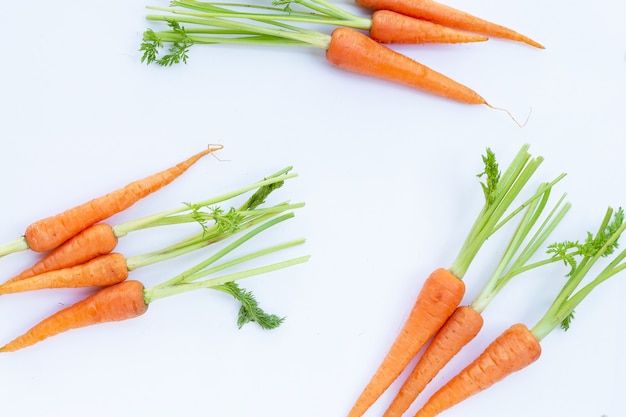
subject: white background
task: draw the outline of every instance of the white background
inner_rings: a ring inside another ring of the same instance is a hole
[[[226,146],[217,159],[204,158],[175,183],[110,221],[117,223],[243,186],[290,164],[300,174],[274,197],[307,203],[288,224],[279,226],[259,245],[305,236],[307,244],[274,259],[311,253],[309,263],[244,282],[267,310],[288,317],[282,328],[265,332],[250,324],[238,331],[235,322],[237,304],[222,294],[206,291],[156,301],[140,319],[68,332],[20,352],[0,355],[0,414],[13,416],[132,416],[136,415],[344,417],[393,340],[426,276],[435,268],[450,265],[483,202],[476,174],[482,170],[481,154],[490,146],[504,167],[524,142],[546,159],[530,185],[567,173],[556,194],[566,192],[573,207],[553,239],[578,239],[597,226],[607,206],[625,205],[626,3],[608,0],[594,2],[449,0],[449,4],[511,27],[547,45],[545,51],[495,39],[480,44],[447,46],[403,46],[396,49],[474,88],[495,106],[506,107],[521,120],[533,109],[528,125],[519,129],[504,112],[454,103],[384,82],[350,74],[331,67],[318,49],[230,46],[192,47],[188,65],[168,68],[141,65],[138,49],[146,22],[145,0],[34,2],[2,1],[0,102],[1,242],[18,238],[30,222],[55,213],[176,163],[213,142]],[[537,363],[444,414],[448,416],[626,417],[624,374],[626,276],[622,273],[598,288],[579,306],[570,332],[555,331],[542,341],[543,355]],[[485,330],[433,383],[425,395],[446,380],[510,323],[521,321],[531,326],[539,319],[561,283],[563,269],[552,265],[514,280],[485,311]],[[0,344],[13,338],[38,321],[89,292],[54,290],[0,298]],[[500,256],[499,239],[487,243],[465,277],[469,303]],[[161,282],[190,265],[187,258],[133,272],[146,285]],[[173,237],[163,232],[130,235],[117,249],[130,256]],[[2,275],[8,278],[37,259],[25,251],[0,259]],[[366,415],[380,417],[397,384]]]

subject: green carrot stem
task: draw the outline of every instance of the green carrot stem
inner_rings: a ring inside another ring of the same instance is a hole
[[[29,249],[29,247],[24,236],[23,236],[15,240],[1,245],[0,246],[0,257],[3,257],[9,254],[17,252],[24,251]]]

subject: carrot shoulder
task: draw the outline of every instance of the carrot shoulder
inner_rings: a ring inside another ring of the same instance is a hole
[[[442,25],[457,29],[483,34],[489,36],[502,38],[525,43],[534,47],[543,49],[544,46],[528,37],[504,26],[493,23],[457,9],[451,7],[431,0],[355,0],[359,5],[377,10],[391,10],[409,16],[430,21]]]
[[[24,237],[29,248],[34,251],[41,252],[53,249],[88,227],[128,208],[138,201],[172,182],[186,171],[203,156],[215,151],[221,147],[211,146],[184,161],[170,168],[142,179],[130,183],[124,187],[58,214],[35,222],[27,228]]]
[[[394,44],[415,44],[438,43],[451,43],[449,44],[476,42],[482,42],[489,39],[485,36],[461,31],[426,20],[414,18],[395,12],[388,10],[377,10],[372,15],[370,32],[369,30],[370,37],[378,42]]]
[[[425,282],[401,330],[373,377],[363,391],[350,412],[348,417],[360,416],[374,403],[399,375],[427,341],[440,328],[462,300],[465,290],[465,285],[461,280],[444,268],[439,268],[432,273]]]
[[[518,323],[507,329],[498,337],[469,365],[434,394],[429,399],[414,417],[433,417],[445,410],[486,389],[506,377],[530,365],[540,357],[541,347],[538,340],[525,325]]]
[[[326,57],[329,62],[338,67],[352,72],[383,79],[403,84],[437,95],[468,104],[487,104],[486,100],[473,90],[422,64],[381,44],[360,32],[349,28],[339,28],[332,31],[331,40],[326,52]]]
[[[10,352],[30,346],[47,338],[69,330],[107,322],[119,321],[138,317],[147,311],[148,306],[144,300],[144,287],[139,281],[129,280],[103,289],[81,301],[63,309],[42,321],[27,332],[0,348],[0,352]]]
[[[25,278],[10,281],[0,285],[0,295],[45,289],[56,288],[76,288],[94,286],[105,286],[114,284],[125,280],[128,276],[129,272],[126,260],[124,256],[118,253],[110,253],[99,256],[84,263],[74,266],[45,272]]]

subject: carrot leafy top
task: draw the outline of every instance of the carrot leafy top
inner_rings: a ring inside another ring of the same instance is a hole
[[[458,278],[462,279],[484,242],[506,223],[534,201],[546,193],[546,188],[540,188],[530,197],[514,209],[509,211],[510,208],[543,161],[542,157],[532,158],[528,151],[529,145],[524,144],[506,170],[501,173],[494,154],[489,148],[483,157],[484,171],[477,176],[486,178],[481,184],[485,198],[485,202],[449,270]],[[562,174],[543,187],[550,188],[566,175]],[[531,228],[524,228],[524,234],[528,234]]]
[[[616,254],[615,251],[618,247],[618,240],[626,228],[624,220],[624,212],[622,208],[615,210],[609,207],[595,235],[589,231],[583,241],[566,241],[553,244],[549,246],[548,251],[555,260],[563,261],[570,269],[566,276],[567,280],[546,313],[532,329],[532,333],[540,340],[553,330],[558,327],[568,330],[574,315],[574,310],[591,291],[600,284],[626,268],[626,249]],[[584,285],[581,284],[592,268],[601,259],[611,255],[615,255],[612,260],[592,279]]]

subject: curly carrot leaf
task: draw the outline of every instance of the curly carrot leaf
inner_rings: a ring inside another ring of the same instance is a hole
[[[259,306],[257,301],[252,292],[246,290],[242,288],[235,282],[229,282],[213,288],[228,293],[241,303],[241,307],[238,313],[237,325],[241,329],[246,323],[255,322],[262,328],[268,330],[279,327],[284,321],[286,317],[280,317],[274,314],[268,314]]]

